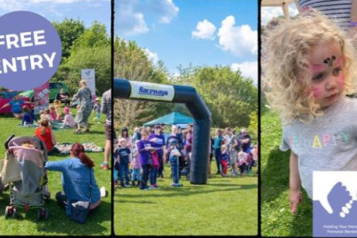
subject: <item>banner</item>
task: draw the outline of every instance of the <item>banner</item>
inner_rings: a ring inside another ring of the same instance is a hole
[[[131,91],[130,98],[137,99],[150,99],[164,101],[172,101],[174,97],[175,93],[173,86],[169,85],[164,85],[152,83],[141,82],[133,81],[129,81],[131,85]]]
[[[92,100],[95,100],[96,96],[95,85],[95,69],[82,69],[81,74],[81,79],[85,80],[89,89],[91,90],[92,94]]]
[[[39,111],[42,110],[49,108],[49,81],[39,87],[35,88],[34,91],[34,112],[35,114],[39,114]]]

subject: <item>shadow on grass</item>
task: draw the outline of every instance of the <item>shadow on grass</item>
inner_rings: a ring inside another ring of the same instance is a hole
[[[94,234],[98,235],[103,234],[109,235],[111,231],[99,224],[106,221],[110,222],[112,210],[111,203],[106,202],[102,201],[97,210],[96,209],[93,213],[89,215],[85,224],[80,224],[70,220],[67,216],[64,209],[60,207],[56,204],[52,206],[53,210],[50,217],[49,221],[46,222],[42,221],[37,223],[37,230],[46,233],[54,233],[72,235],[82,235],[82,236]]]
[[[267,164],[265,168],[261,173],[261,198],[262,203],[267,203],[272,201],[279,197],[282,192],[286,191],[289,187],[289,160],[290,152],[283,152],[277,147],[270,151],[270,153],[267,160]]]
[[[144,193],[140,194],[115,194],[114,196],[125,198],[146,197],[144,198],[151,197],[167,197],[178,196],[182,196],[182,197],[195,195],[200,194],[206,194],[218,192],[224,192],[235,191],[251,189],[256,189],[258,185],[236,185],[232,186],[229,186],[232,188],[222,189],[216,189],[206,190],[196,191],[196,187],[188,187],[174,188],[176,189],[170,188],[163,188],[159,190],[162,191],[167,191],[172,193],[159,194],[155,193],[147,193],[151,191],[144,191]],[[190,191],[190,190],[194,190],[195,191]],[[218,187],[222,187],[220,186],[218,185]],[[182,191],[185,190],[187,191]]]

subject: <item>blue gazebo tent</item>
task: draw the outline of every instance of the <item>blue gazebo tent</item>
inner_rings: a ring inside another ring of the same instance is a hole
[[[190,117],[182,114],[178,112],[173,112],[164,116],[151,121],[144,124],[144,126],[152,126],[156,124],[163,124],[170,125],[185,124],[183,125],[189,124],[194,122],[194,120]]]

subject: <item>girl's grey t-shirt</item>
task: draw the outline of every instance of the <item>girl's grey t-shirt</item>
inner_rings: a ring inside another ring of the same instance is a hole
[[[283,125],[283,134],[282,143],[280,147],[281,151],[286,151],[290,149],[298,156],[298,168],[303,188],[305,189],[309,197],[312,198],[313,171],[357,171],[357,99],[343,97],[333,105],[324,110],[324,116],[314,118],[311,124],[304,123],[297,119],[293,120],[292,124]]]

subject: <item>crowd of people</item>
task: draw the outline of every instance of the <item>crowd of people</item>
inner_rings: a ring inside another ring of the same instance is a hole
[[[158,188],[157,178],[164,178],[164,164],[169,163],[171,167],[171,177],[173,181],[171,185],[174,187],[181,187],[180,179],[182,175],[189,176],[189,172],[190,166],[193,142],[193,124],[188,124],[186,129],[173,125],[171,129],[171,134],[165,137],[164,133],[165,129],[165,124],[157,124],[153,128],[149,127],[135,128],[132,136],[129,135],[128,128],[122,128],[119,138],[115,141],[114,150],[114,186],[124,188],[133,186],[137,186],[142,190],[154,189]],[[224,177],[228,177],[228,165],[231,169],[231,176],[238,176],[238,169],[241,176],[252,173],[252,167],[256,166],[256,162],[258,155],[258,145],[252,146],[251,137],[244,128],[238,135],[235,135],[235,131],[230,128],[226,128],[224,135],[221,130],[217,128],[215,137],[210,136],[209,159],[208,174],[212,174],[210,165],[214,157],[217,164],[217,173]],[[150,182],[150,187],[147,183]]]
[[[48,109],[39,111],[39,119],[37,119],[30,107],[31,102],[26,102],[17,96],[8,104],[3,107],[12,106],[12,111],[15,117],[22,120],[21,126],[31,126],[35,127],[34,135],[44,144],[48,155],[52,155],[58,152],[56,148],[57,140],[53,129],[54,123],[61,123],[63,128],[78,128],[74,132],[77,134],[81,133],[81,127],[85,126],[85,132],[89,132],[89,124],[88,120],[93,109],[95,113],[94,121],[100,122],[100,114],[103,113],[107,115],[107,120],[105,125],[107,141],[111,142],[111,131],[108,132],[108,124],[111,125],[111,98],[107,96],[111,94],[111,90],[107,90],[103,95],[103,101],[100,105],[100,99],[92,100],[92,94],[85,81],[81,80],[79,84],[79,89],[72,99],[77,101],[77,110],[75,118],[70,111],[71,102],[68,99],[68,93],[60,92],[66,96],[64,97],[57,96],[53,103]],[[90,210],[96,209],[99,205],[101,201],[101,194],[96,182],[93,168],[95,163],[86,155],[83,144],[78,143],[74,143],[71,148],[70,153],[70,158],[63,160],[51,162],[49,160],[45,165],[45,170],[62,172],[63,180],[63,191],[56,193],[56,200],[60,206],[66,208],[67,215],[71,215],[71,209],[65,204],[71,204],[67,201],[88,201],[88,195],[90,199]],[[108,170],[107,162],[105,166],[106,157],[102,166],[104,170]],[[106,143],[105,155],[108,155],[108,143]],[[73,181],[82,181],[79,185]],[[38,125],[33,124],[37,121]]]

